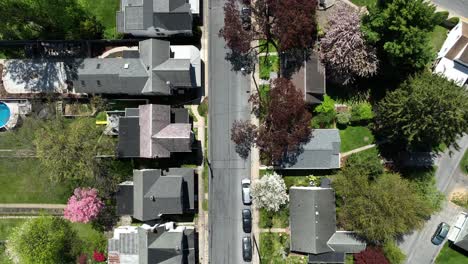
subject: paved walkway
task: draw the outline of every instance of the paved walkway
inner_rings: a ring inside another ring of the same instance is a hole
[[[369,145],[368,145],[358,148],[352,150],[347,152],[341,153],[341,157],[345,157],[350,155],[356,153],[367,150],[368,149],[374,148],[377,145],[375,144],[371,144]]]
[[[198,181],[198,191],[199,195],[198,208],[198,220],[196,224],[199,234],[199,260],[201,264],[208,263],[209,259],[208,250],[208,227],[209,229],[208,220],[208,212],[203,209],[203,201],[208,198],[208,194],[204,190],[204,180],[203,176],[204,164],[205,160],[204,159],[202,165],[197,167]],[[193,114],[198,121],[193,124],[197,129],[197,139],[201,141],[203,156],[206,152],[205,139],[205,126],[206,128],[205,118],[199,115],[198,110],[198,105],[191,105],[190,108]]]
[[[288,233],[288,234],[290,233],[290,229],[288,228],[273,228],[267,229],[263,228],[265,229],[260,229],[260,232],[265,233],[263,232],[278,233]]]
[[[58,216],[63,215],[63,212],[66,205],[60,204],[33,204],[22,203],[18,204],[0,204],[0,215],[7,216],[16,216],[20,215],[25,216],[37,216],[43,213],[47,213],[52,215],[56,215]]]
[[[37,157],[34,150],[28,149],[0,149],[0,158],[33,158]]]

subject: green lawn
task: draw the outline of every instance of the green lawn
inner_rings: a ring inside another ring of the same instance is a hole
[[[21,159],[17,158],[0,158],[0,203],[56,203],[65,204],[72,191],[64,184],[53,184],[48,180],[49,174],[41,166],[39,160],[32,158],[25,158]]]
[[[289,207],[285,206],[286,207],[283,207],[277,212],[272,213],[262,209],[259,210],[260,217],[259,218],[259,227],[262,228],[285,228],[289,226]]]
[[[41,120],[33,118],[26,118],[23,123],[18,129],[12,130],[5,132],[0,133],[0,149],[34,149],[33,141],[34,139],[34,131],[41,126],[43,122]]]
[[[435,52],[439,52],[439,51],[442,46],[444,42],[447,37],[447,32],[449,31],[445,28],[441,26],[437,25],[434,30],[430,35],[431,44],[434,49]]]
[[[80,223],[72,223],[72,227],[77,233],[81,241],[82,253],[86,253],[90,258],[95,250],[101,252],[105,252],[107,245],[107,240],[103,233],[98,231],[93,228],[91,223],[86,224]]]
[[[348,126],[345,130],[340,130],[341,144],[341,152],[346,152],[360,147],[374,143],[374,137],[371,132],[367,127],[359,126]]]
[[[278,264],[282,263],[291,264],[303,264],[307,263],[307,256],[289,256],[289,235],[285,233],[260,233],[260,250],[261,262],[265,264]]]
[[[259,85],[259,89],[261,98],[263,99],[268,98],[270,90],[270,85]]]
[[[81,6],[82,6],[88,11],[92,14],[96,16],[97,20],[101,22],[105,29],[105,35],[104,37],[108,39],[112,39],[117,37],[116,26],[116,11],[119,11],[120,1],[118,0],[78,0]]]
[[[267,48],[265,44],[266,42],[266,40],[260,40],[259,43],[259,45],[263,47],[260,47],[260,54],[261,53],[265,53]],[[269,43],[268,48],[268,52],[277,52],[277,51],[273,44]]]
[[[446,242],[443,247],[436,259],[436,264],[468,264],[468,255],[465,255],[459,251],[454,249],[449,246],[449,242]]]
[[[269,57],[261,56],[259,58],[259,68],[260,74],[259,74],[261,79],[268,80],[270,75],[270,72],[278,72],[279,68],[279,61],[278,56],[274,55],[267,56]]]
[[[368,6],[375,5],[377,2],[377,0],[351,0],[351,2],[359,6]]]
[[[1,219],[0,222],[0,240],[7,240],[13,228],[14,228],[22,224],[26,219]]]
[[[468,174],[468,148],[465,152],[463,157],[460,163],[460,169],[461,169],[463,173]]]

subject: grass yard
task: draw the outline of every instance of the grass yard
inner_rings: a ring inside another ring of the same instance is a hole
[[[64,184],[51,184],[48,178],[48,173],[41,166],[39,160],[31,158],[25,158],[21,159],[17,158],[0,158],[0,203],[54,203],[65,204],[72,191]]]
[[[14,228],[22,224],[26,219],[1,219],[0,222],[0,240],[7,240],[9,236],[13,229]]]
[[[259,85],[260,97],[260,98],[264,99],[268,98],[270,90],[270,85]]]
[[[468,255],[463,254],[461,251],[455,250],[456,249],[449,246],[449,242],[446,242],[443,247],[436,259],[435,263],[438,264],[468,264]]]
[[[341,140],[341,152],[346,152],[360,147],[374,143],[374,137],[371,131],[367,127],[359,126],[349,126],[345,129],[339,131]]]
[[[278,264],[282,263],[291,264],[303,264],[307,263],[307,256],[289,256],[289,235],[285,233],[260,233],[260,252],[262,263],[269,264]]]
[[[0,149],[34,149],[33,141],[34,139],[34,131],[42,125],[43,121],[35,118],[26,118],[18,129],[8,131],[0,133]]]
[[[350,1],[356,5],[361,6],[372,6],[376,4],[377,2],[377,0],[352,0]]]
[[[260,40],[259,43],[260,46],[262,46],[260,49],[260,53],[264,53],[267,52],[267,48],[265,44],[266,44],[266,40]],[[273,44],[269,43],[268,48],[268,52],[277,52],[277,50],[274,46]]]
[[[460,168],[463,173],[468,175],[468,148],[465,152],[463,157],[460,163]]]
[[[430,38],[431,44],[434,49],[435,52],[439,52],[439,51],[442,46],[444,42],[447,37],[447,32],[449,31],[445,28],[441,26],[437,25],[434,30],[430,34]]]
[[[259,218],[259,227],[262,228],[285,228],[289,226],[289,207],[286,206],[281,208],[278,212],[269,212],[263,209],[259,210],[260,217]]]
[[[86,224],[82,223],[72,223],[72,228],[77,232],[79,239],[80,237],[81,243],[82,253],[86,253],[90,258],[95,250],[101,252],[105,252],[107,245],[107,240],[103,233],[98,231],[93,228],[91,223]]]
[[[116,31],[116,11],[118,11],[120,6],[120,0],[78,0],[79,4],[92,14],[96,16],[97,20],[101,22],[105,29],[104,37],[107,39],[115,39],[118,35]]]
[[[260,56],[259,59],[259,74],[261,79],[268,80],[270,76],[270,72],[278,72],[279,68],[279,61],[278,56],[274,55],[271,55],[267,57],[265,56]]]

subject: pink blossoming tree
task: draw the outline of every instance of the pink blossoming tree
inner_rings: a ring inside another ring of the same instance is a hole
[[[98,196],[97,190],[93,188],[76,188],[73,195],[69,198],[67,205],[64,211],[64,218],[72,222],[88,223],[90,221],[95,219],[98,215],[101,210],[104,206],[104,204]]]

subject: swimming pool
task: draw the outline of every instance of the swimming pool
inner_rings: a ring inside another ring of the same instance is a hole
[[[8,122],[8,121],[10,118],[10,110],[8,106],[5,103],[1,102],[0,103],[0,128],[4,127]]]

